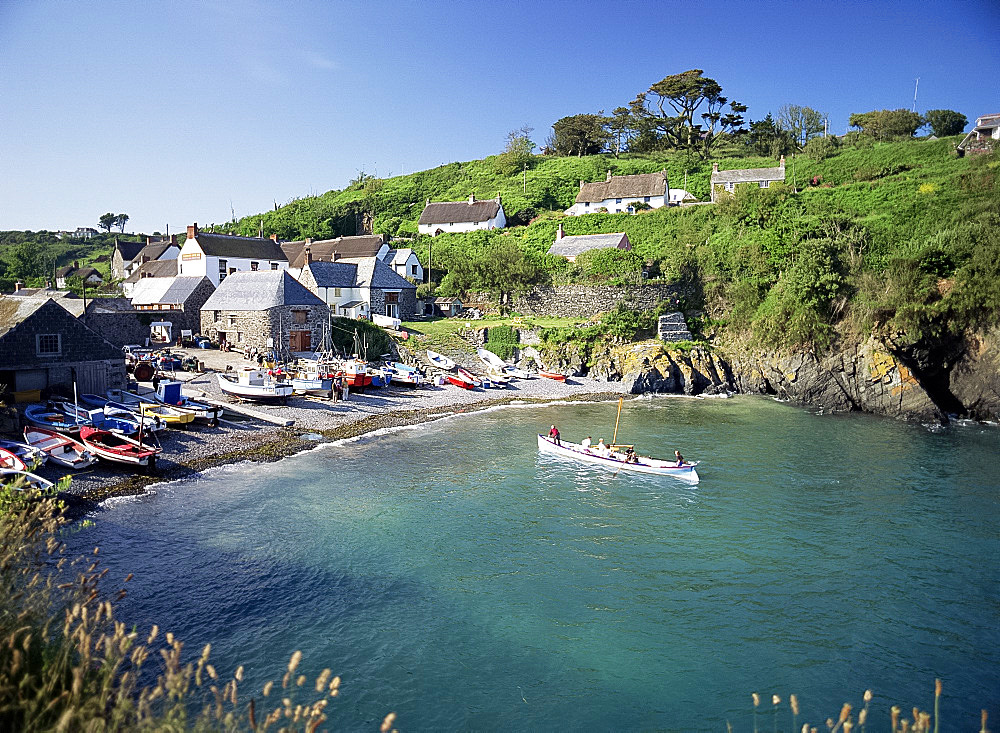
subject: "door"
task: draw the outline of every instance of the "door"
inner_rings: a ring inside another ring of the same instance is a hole
[[[290,345],[289,347],[292,352],[303,352],[311,350],[311,331],[290,331]]]
[[[82,394],[87,393],[100,395],[105,393],[109,387],[108,380],[107,367],[101,363],[82,363],[76,365],[74,369],[78,392]]]

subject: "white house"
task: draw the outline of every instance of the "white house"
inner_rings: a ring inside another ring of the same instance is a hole
[[[615,176],[608,169],[606,181],[587,183],[580,180],[580,190],[573,205],[566,211],[567,215],[579,215],[593,213],[603,209],[610,213],[634,213],[635,209],[633,205],[641,202],[652,208],[659,208],[667,205],[668,178],[665,170],[655,173]]]
[[[670,205],[679,205],[689,203],[697,203],[698,199],[684,189],[678,189],[670,188],[668,197]]]
[[[405,319],[412,317],[416,312],[416,287],[393,270],[387,263],[376,257],[353,258],[348,260],[313,261],[308,250],[300,278],[301,283],[331,307],[331,313],[349,318],[368,317],[379,315]]]
[[[67,287],[67,281],[74,276],[79,276],[85,285],[94,286],[100,285],[103,281],[103,277],[99,271],[92,267],[83,267],[81,268],[78,261],[74,261],[73,265],[60,268],[56,271],[56,285],[59,289]]]
[[[179,252],[177,276],[206,276],[217,288],[229,273],[248,271],[288,270],[288,258],[275,239],[248,237],[200,232],[195,224],[187,228],[187,238]]]
[[[961,157],[967,152],[985,152],[991,150],[995,144],[993,141],[1000,141],[1000,112],[981,116],[976,119],[975,127],[966,136],[957,147],[958,153]]]
[[[500,196],[490,200],[477,201],[473,193],[467,202],[432,202],[428,199],[418,222],[418,233],[435,236],[440,233],[465,232],[481,229],[491,229],[506,227],[506,219]]]
[[[424,272],[419,260],[413,250],[409,248],[389,250],[380,259],[391,267],[396,273],[405,278],[410,278],[419,282],[423,281]]]
[[[785,181],[785,158],[782,154],[778,167],[750,169],[741,169],[720,171],[718,162],[713,163],[713,171],[711,177],[711,199],[713,203],[717,201],[718,192],[724,191],[732,193],[737,185],[744,184],[754,184],[762,188],[769,188],[772,183]]]

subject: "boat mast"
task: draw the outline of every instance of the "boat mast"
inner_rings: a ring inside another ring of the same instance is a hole
[[[622,406],[623,402],[623,398],[619,398],[618,413],[616,418],[616,422],[614,430],[614,434],[612,440],[611,445],[615,445],[618,443],[616,441]]]

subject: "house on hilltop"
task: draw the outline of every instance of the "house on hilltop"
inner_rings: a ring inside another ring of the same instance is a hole
[[[718,195],[722,190],[732,193],[737,185],[744,184],[755,184],[761,188],[768,188],[772,183],[785,181],[785,157],[781,155],[779,167],[750,169],[741,169],[720,171],[718,162],[713,163],[713,171],[711,177],[711,199],[713,203],[717,202]]]
[[[988,152],[998,144],[994,141],[1000,140],[1000,113],[995,113],[982,116],[976,119],[975,127],[965,137],[957,147],[957,152],[960,157],[968,153],[974,154]]]
[[[500,196],[489,200],[476,200],[473,193],[466,202],[432,202],[428,199],[418,222],[418,233],[434,236],[441,233],[466,232],[481,229],[489,230],[506,227],[506,219]]]
[[[330,310],[326,303],[283,270],[239,271],[229,274],[203,305],[200,312],[201,332],[216,341],[240,348],[257,348],[260,352],[274,347],[286,348],[292,352],[305,352],[313,350],[321,343],[324,325],[328,322]]]
[[[124,359],[121,349],[108,342],[52,298],[0,296],[0,385],[6,385],[14,392],[58,388],[66,394],[72,394],[74,383],[80,392],[103,394],[109,389],[122,389],[128,384]]]
[[[273,271],[283,271],[288,269],[288,258],[274,237],[270,238],[249,237],[211,233],[199,231],[196,223],[187,228],[187,238],[180,250],[177,274],[183,276],[206,276],[217,287],[230,275],[238,272]]]
[[[85,285],[96,286],[103,283],[103,276],[96,268],[90,267],[80,267],[79,262],[74,260],[73,265],[63,267],[56,270],[56,286],[59,288],[65,288],[68,279],[76,276],[80,277]]]
[[[632,248],[626,233],[618,233],[566,236],[560,222],[554,244],[548,249],[548,254],[563,257],[571,262],[575,262],[577,257],[581,254],[591,250],[609,248],[615,248],[628,251]]]
[[[615,176],[608,169],[606,181],[587,183],[580,180],[580,190],[573,205],[565,213],[572,216],[594,213],[603,208],[610,213],[635,212],[635,203],[645,203],[651,208],[659,208],[667,205],[668,180],[666,170],[655,173]]]
[[[280,247],[288,259],[288,272],[298,279],[306,261],[306,249],[312,262],[324,261],[329,262],[337,259],[375,257],[383,258],[390,250],[380,235],[361,235],[357,236],[348,236],[325,240],[315,240],[309,239],[281,243]]]

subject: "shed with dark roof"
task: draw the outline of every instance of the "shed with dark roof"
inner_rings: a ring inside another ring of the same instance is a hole
[[[563,233],[562,223],[560,224],[554,244],[548,249],[548,254],[564,257],[571,262],[575,262],[576,258],[584,252],[597,249],[614,248],[625,250],[631,250],[631,244],[625,232],[584,235],[574,235],[568,236]]]

